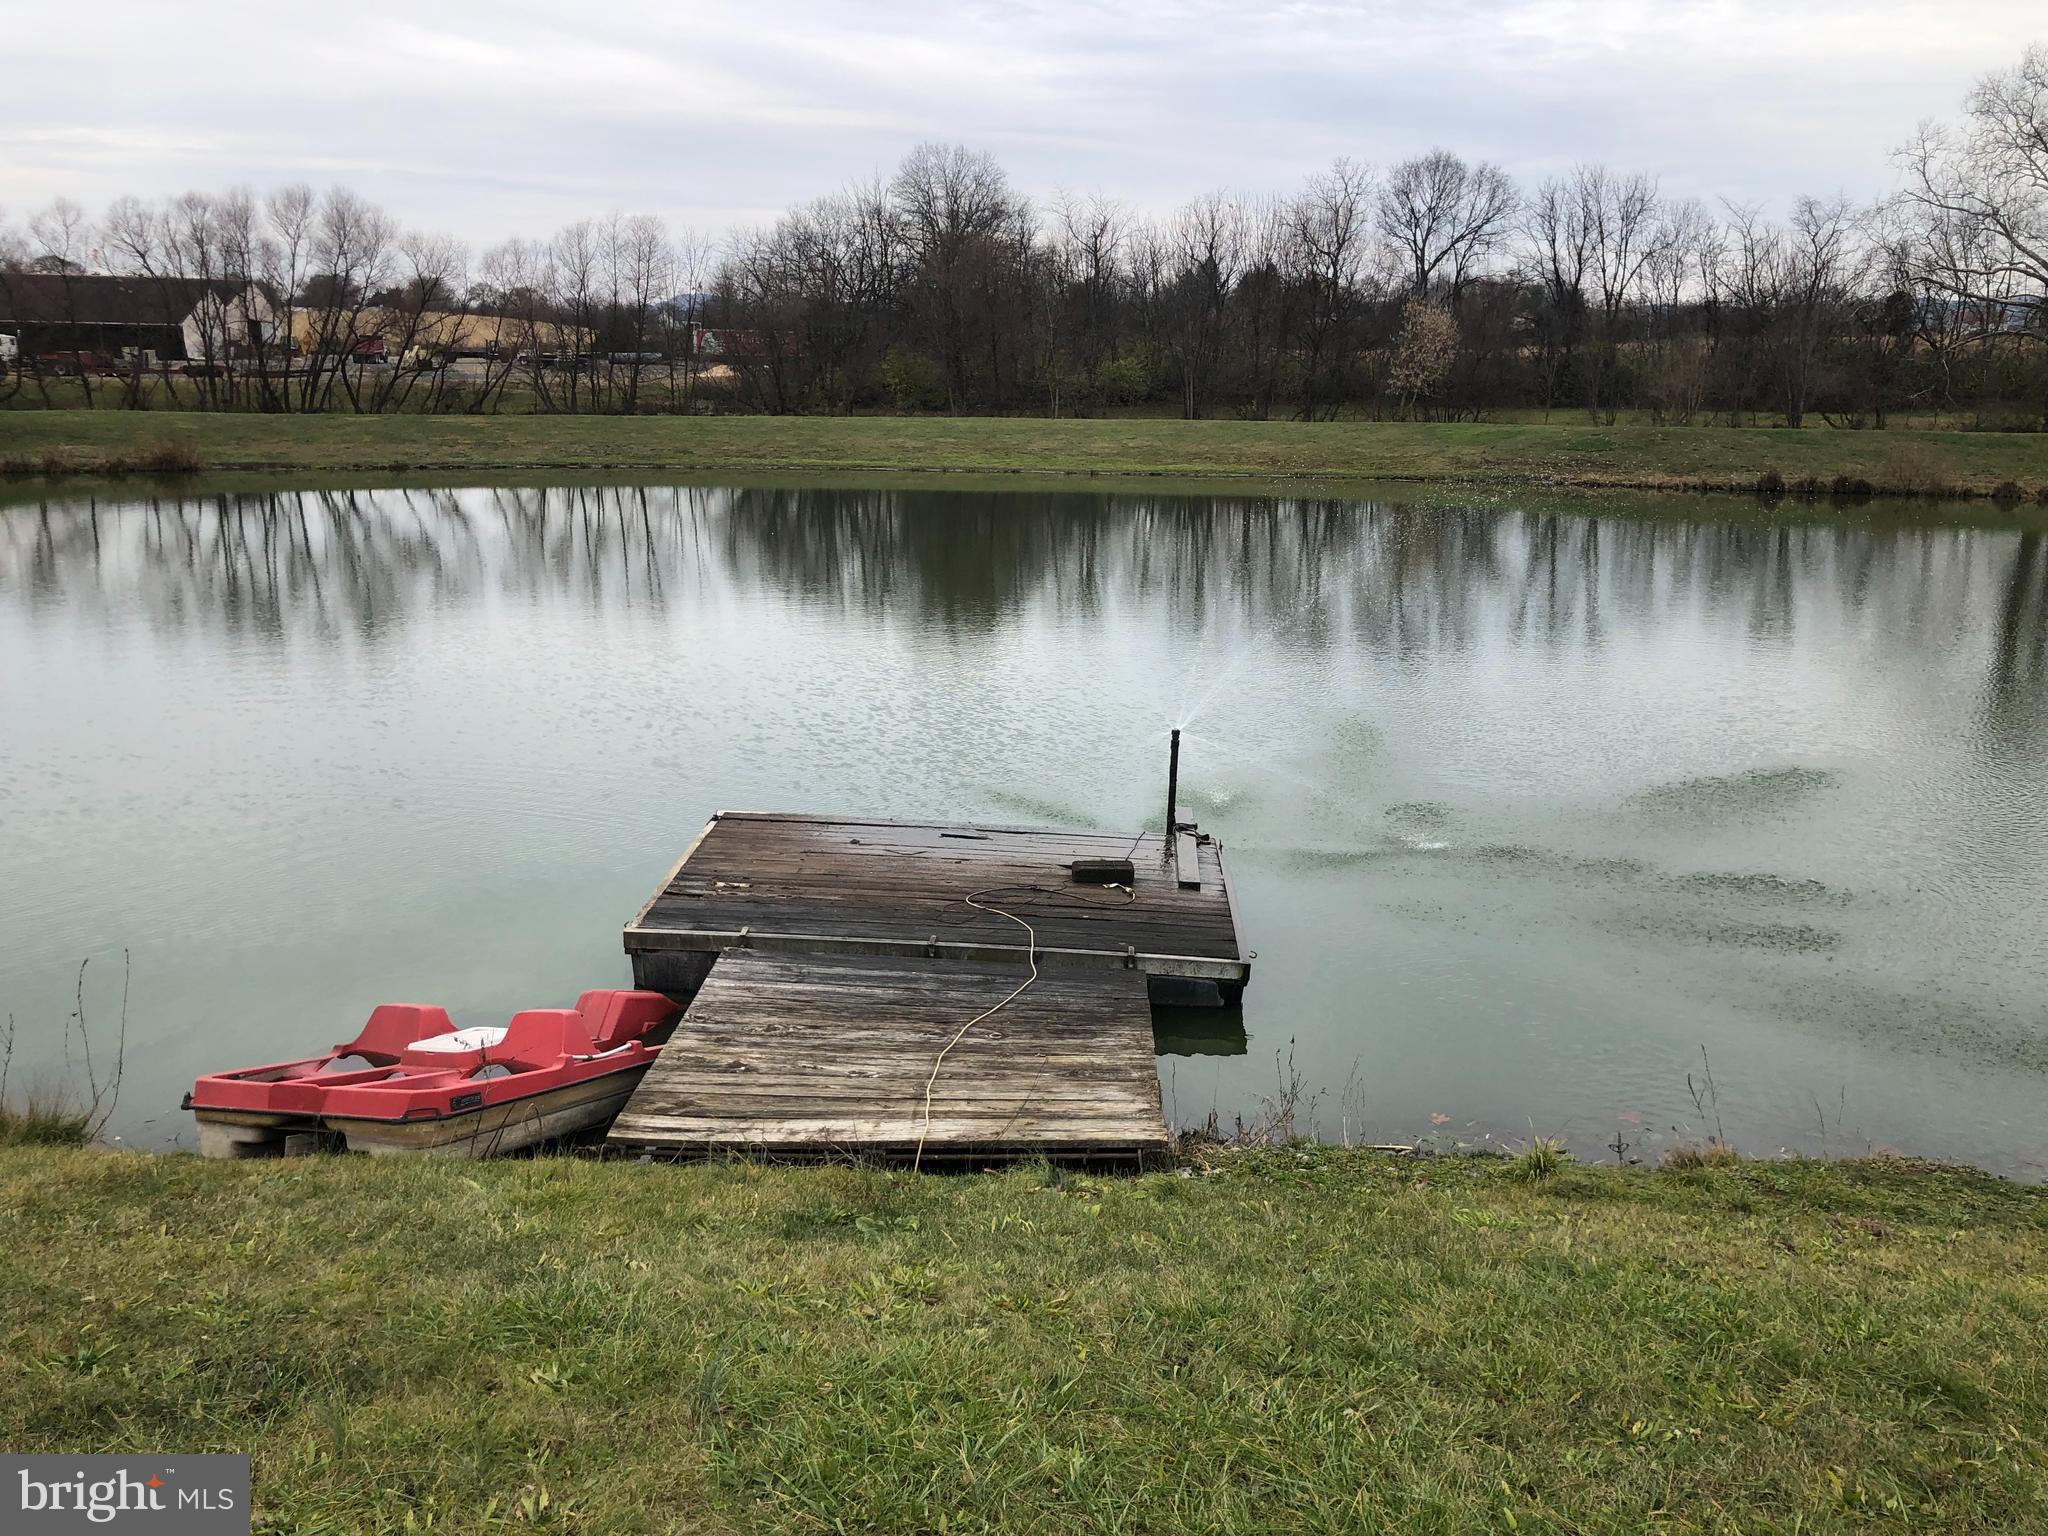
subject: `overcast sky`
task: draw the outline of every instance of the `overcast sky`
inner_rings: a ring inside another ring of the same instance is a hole
[[[827,3],[357,3],[0,0],[0,216],[18,216],[62,193],[97,211],[114,194],[345,181],[413,225],[486,244],[611,209],[654,212],[711,237],[892,165],[919,139],[956,140],[995,152],[1025,192],[1105,191],[1157,212],[1210,187],[1285,191],[1340,154],[1381,165],[1439,144],[1500,163],[1528,183],[1585,158],[1657,173],[1668,191],[1782,203],[1802,191],[1872,195],[1892,184],[1887,154],[1923,117],[1953,115],[1970,81],[2048,35],[2042,0],[1498,0],[1223,5],[1155,0],[922,5]]]

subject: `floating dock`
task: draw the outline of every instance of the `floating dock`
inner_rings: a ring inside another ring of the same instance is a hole
[[[660,1156],[878,1157],[978,1163],[1038,1154],[1064,1161],[1141,1163],[1166,1149],[1148,1001],[1151,978],[1213,982],[1221,999],[1234,1001],[1251,974],[1218,843],[1187,828],[1136,837],[973,824],[945,825],[726,812],[716,816],[624,931],[636,985],[689,1000],[683,1022],[611,1130],[611,1147]],[[1127,860],[1129,884],[1088,883],[1073,866]]]

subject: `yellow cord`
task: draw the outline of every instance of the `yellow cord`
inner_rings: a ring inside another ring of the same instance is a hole
[[[1036,982],[1038,975],[1035,930],[1028,922],[1012,913],[980,902],[977,898],[987,893],[978,891],[963,898],[970,907],[1007,918],[1025,929],[1028,943],[1029,974],[1023,982],[1004,998],[965,1023],[936,1055],[924,1090],[922,1123],[913,1161],[913,1172],[921,1171],[921,1160],[931,1122],[934,1085],[946,1056],[973,1027],[1005,1007]]]

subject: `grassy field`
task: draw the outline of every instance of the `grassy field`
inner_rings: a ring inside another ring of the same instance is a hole
[[[1676,428],[1571,424],[1290,423],[996,419],[698,417],[278,417],[89,411],[0,411],[0,472],[20,476],[182,470],[362,473],[821,471],[939,471],[1452,481],[1594,488],[1755,490],[1767,476],[1779,477],[1794,490],[1930,494],[2048,498],[2048,434]]]
[[[999,1176],[917,1177],[871,1170],[648,1166],[555,1158],[471,1166],[332,1158],[266,1164],[24,1147],[0,1152],[0,1442],[12,1450],[251,1450],[259,1530],[470,1532],[524,1525],[586,1531],[1801,1531],[2048,1529],[2048,1196],[1973,1174],[1889,1164],[1764,1163],[1684,1172],[1576,1169],[1532,1182],[1506,1162],[1415,1161],[1321,1149],[1216,1155],[1217,1169],[1098,1181],[1027,1169]]]

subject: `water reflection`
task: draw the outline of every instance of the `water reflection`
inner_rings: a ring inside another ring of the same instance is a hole
[[[160,630],[209,629],[257,642],[354,636],[369,644],[399,644],[418,613],[492,599],[571,595],[583,602],[658,610],[720,590],[793,594],[805,601],[947,630],[994,633],[1029,604],[1086,621],[1117,593],[1163,597],[1191,630],[1225,614],[1245,633],[1282,633],[1291,646],[1363,642],[1392,660],[1472,651],[1495,629],[1513,643],[1597,649],[1608,642],[1613,619],[1706,608],[1737,615],[1757,643],[1787,642],[1799,628],[1801,603],[1826,605],[1830,624],[1882,614],[1870,637],[1901,651],[1986,634],[1986,721],[2016,744],[2039,734],[2038,687],[2048,627],[2042,533],[1881,523],[1788,524],[1413,508],[1333,499],[584,486],[558,489],[303,491],[123,502],[53,501],[0,516],[0,582],[31,610],[57,603],[111,615],[139,605]]]

